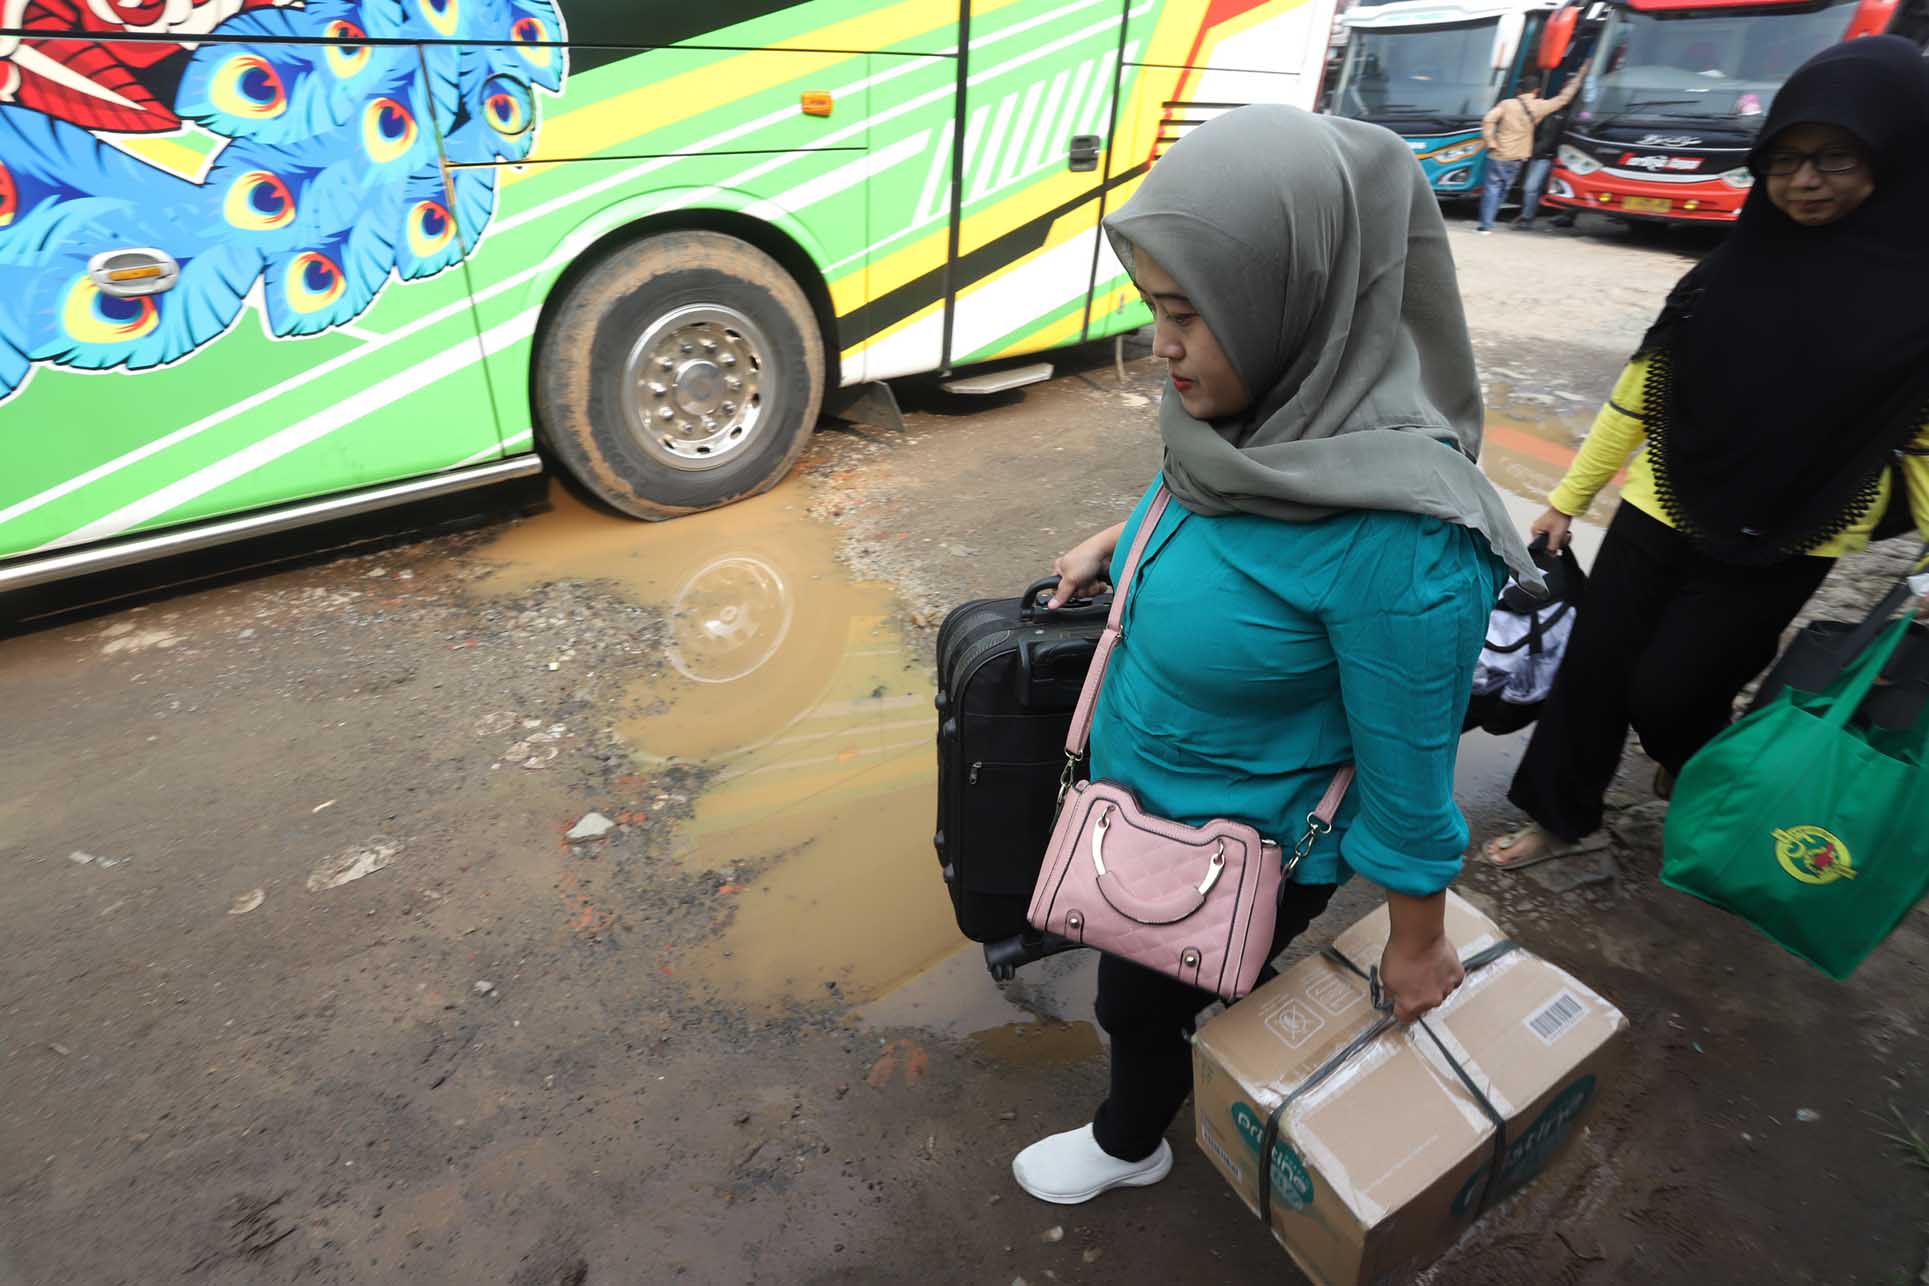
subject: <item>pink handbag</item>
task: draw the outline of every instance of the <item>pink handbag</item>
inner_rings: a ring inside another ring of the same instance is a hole
[[[1074,769],[1085,752],[1099,692],[1112,650],[1123,641],[1122,618],[1141,556],[1171,497],[1162,484],[1137,532],[1069,729],[1057,816],[1044,863],[1027,913],[1031,926],[1129,960],[1234,1001],[1250,992],[1269,957],[1283,884],[1321,835],[1328,833],[1355,772],[1351,765],[1340,768],[1287,861],[1279,845],[1245,824],[1219,818],[1197,828],[1148,814],[1128,789],[1110,781],[1073,782]]]

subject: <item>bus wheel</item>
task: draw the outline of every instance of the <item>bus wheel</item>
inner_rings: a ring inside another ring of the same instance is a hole
[[[539,343],[533,385],[538,420],[549,452],[595,495],[627,515],[654,520],[712,508],[768,490],[787,474],[805,448],[822,402],[825,360],[820,332],[805,293],[775,260],[742,240],[711,232],[676,232],[652,236],[621,248],[591,266],[563,297]]]

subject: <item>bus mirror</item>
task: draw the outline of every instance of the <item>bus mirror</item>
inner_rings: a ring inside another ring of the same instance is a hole
[[[1844,37],[1845,40],[1880,34],[1887,31],[1898,5],[1898,0],[1860,0]]]
[[[1549,17],[1542,33],[1538,55],[1538,64],[1541,70],[1553,70],[1563,63],[1572,47],[1575,31],[1580,15],[1579,5],[1570,4],[1562,7]]]

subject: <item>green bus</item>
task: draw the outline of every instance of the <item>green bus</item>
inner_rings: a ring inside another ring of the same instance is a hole
[[[0,34],[0,591],[560,467],[617,510],[651,520],[713,507],[772,487],[796,462],[827,396],[912,373],[943,372],[1123,332],[1148,320],[1097,225],[1183,130],[1240,103],[1316,101],[1334,0],[721,0],[695,6],[627,0],[4,0]]]

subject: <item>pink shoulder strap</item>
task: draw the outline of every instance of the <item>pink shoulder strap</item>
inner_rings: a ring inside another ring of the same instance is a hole
[[[1108,618],[1095,649],[1069,729],[1064,749],[1069,760],[1076,761],[1086,752],[1098,697],[1113,649],[1123,638],[1122,619],[1133,589],[1140,561],[1172,497],[1162,480],[1130,547]],[[1356,773],[1353,764],[1346,764],[1338,772],[1311,816],[1329,830]]]
[[[1170,493],[1162,480],[1129,549],[1120,582],[1116,587],[1108,619],[1095,649],[1068,732],[1065,751],[1069,758],[1076,759],[1083,755],[1087,746],[1099,691],[1114,647],[1122,634],[1122,620],[1141,558],[1170,500]]]

